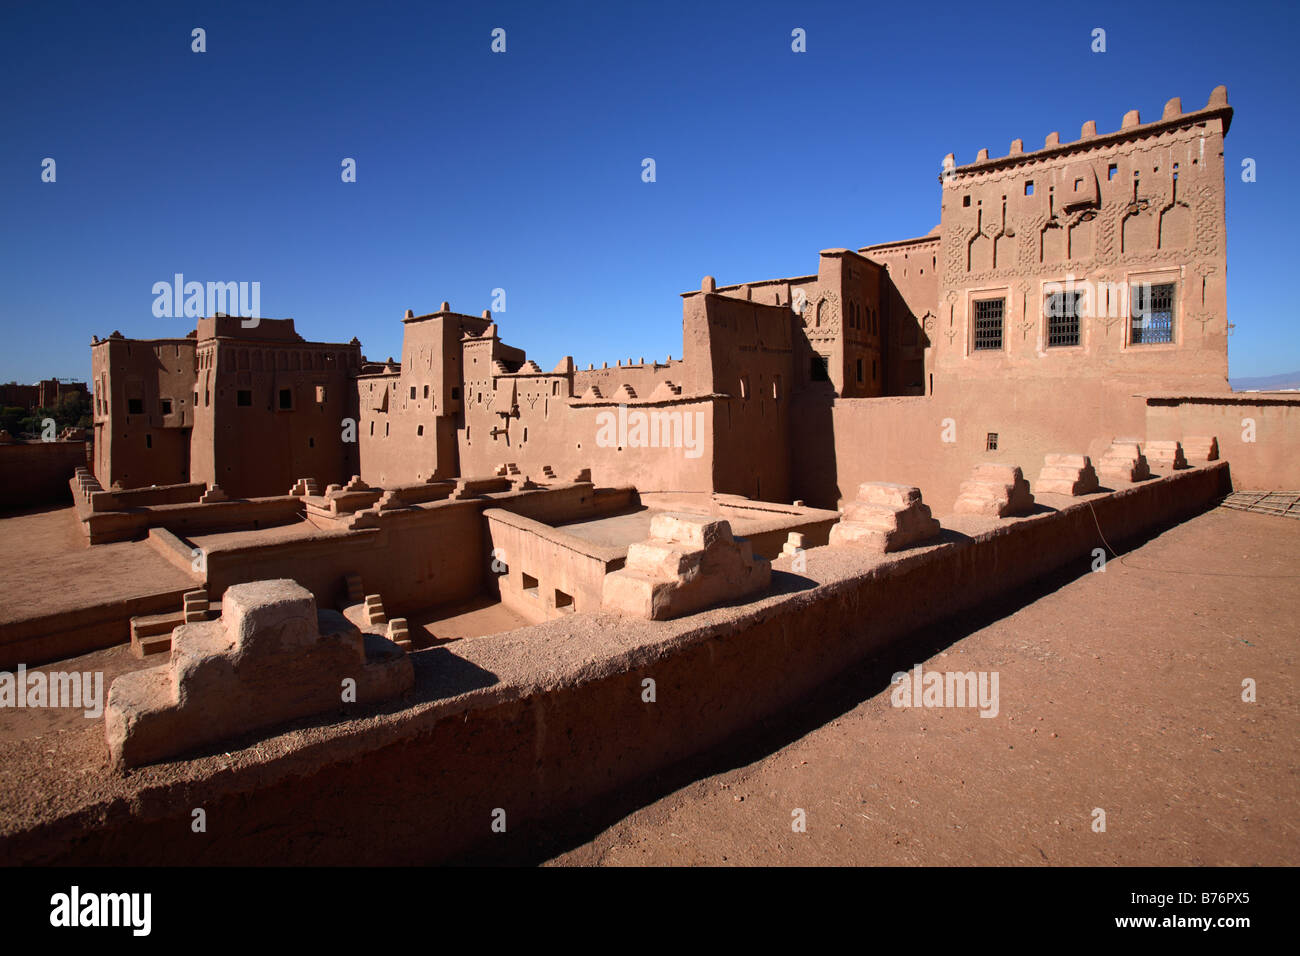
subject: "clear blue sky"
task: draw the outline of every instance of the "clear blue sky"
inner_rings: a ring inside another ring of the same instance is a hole
[[[153,317],[151,285],[178,272],[201,281],[260,281],[262,316],[292,316],[309,340],[360,339],[370,359],[400,355],[402,311],[431,312],[444,299],[464,313],[489,308],[494,287],[507,290],[502,335],[548,369],[569,352],[579,364],[682,353],[679,294],[710,273],[722,284],[814,272],[818,250],[923,235],[939,221],[937,172],[947,151],[968,163],[982,146],[1001,156],[1015,137],[1034,149],[1051,130],[1073,140],[1085,119],[1110,132],[1131,107],[1153,120],[1172,95],[1196,109],[1223,82],[1236,113],[1226,145],[1231,374],[1258,375],[1300,369],[1297,309],[1286,291],[1294,277],[1300,209],[1296,7],[1282,4],[998,4],[600,3],[47,3],[4,3],[0,31],[0,279],[0,381],[88,376],[90,335],[181,336],[193,321]],[[207,53],[191,53],[191,28],[207,29]],[[492,28],[507,29],[507,53],[490,52]],[[1107,29],[1107,53],[1090,52],[1092,28]],[[357,183],[340,182],[342,158],[357,159]],[[1257,160],[1257,183],[1240,181],[1241,158]],[[57,183],[40,182],[42,158],[56,158]],[[792,28],[806,29],[808,53],[791,53]],[[657,183],[641,182],[642,158],[656,159]]]

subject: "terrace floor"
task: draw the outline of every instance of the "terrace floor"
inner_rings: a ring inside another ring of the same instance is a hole
[[[163,558],[147,541],[132,541],[90,546],[72,506],[64,506],[26,512],[0,518],[0,624],[95,606],[107,602],[126,600],[193,586],[193,578]]]
[[[674,772],[674,791],[625,796],[618,807],[593,808],[580,843],[550,860],[555,865],[1291,865],[1300,864],[1300,674],[1295,663],[1300,646],[1300,522],[1219,508],[1169,530],[1096,572],[1047,586],[980,617],[934,629],[924,670],[999,672],[999,716],[984,719],[973,709],[893,708],[889,661],[866,666],[824,699],[773,723],[728,751]],[[806,833],[791,830],[794,810],[806,811]],[[1243,680],[1255,680],[1257,702],[1243,702]],[[1105,833],[1092,829],[1097,807],[1107,812]]]

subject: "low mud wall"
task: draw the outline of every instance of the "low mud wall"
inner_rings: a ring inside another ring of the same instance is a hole
[[[1084,572],[1103,534],[1113,545],[1207,510],[1230,489],[1227,464],[1215,463],[1084,500],[1060,499],[1061,509],[1014,520],[967,519],[932,545],[885,557],[838,546],[810,550],[798,575],[784,559],[774,564],[773,593],[758,601],[666,622],[635,621],[606,614],[577,615],[489,638],[462,641],[413,654],[418,679],[413,697],[383,710],[324,716],[264,740],[233,741],[216,752],[115,776],[107,768],[100,726],[60,738],[63,757],[49,760],[47,737],[0,745],[0,765],[25,768],[15,785],[0,789],[0,856],[11,863],[230,864],[419,864],[533,843],[555,815],[576,809],[712,747],[802,698],[865,657],[924,638],[922,629],[1074,563]],[[192,833],[192,810],[206,809],[207,833]],[[656,681],[656,701],[642,700],[644,679]],[[504,813],[505,833],[491,829]]]

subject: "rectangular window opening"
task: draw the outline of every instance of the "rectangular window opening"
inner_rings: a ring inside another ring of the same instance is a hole
[[[1001,350],[1003,337],[1004,299],[990,299],[988,300],[978,300],[974,302],[975,311],[974,350]]]
[[[539,582],[536,578],[526,573],[521,573],[522,583],[522,589],[524,593],[534,598],[538,597]]]
[[[986,451],[996,451],[998,447],[998,433],[987,433],[986,440]]]
[[[1047,347],[1064,347],[1080,345],[1080,328],[1079,305],[1082,293],[1074,291],[1050,294],[1047,298],[1046,304],[1047,326]]]
[[[554,595],[556,609],[570,613],[574,612],[574,602],[572,596],[555,588]]]
[[[292,389],[284,388],[279,390],[278,405],[281,410],[291,410],[293,406],[292,395]]]
[[[1132,312],[1130,323],[1130,344],[1168,344],[1174,342],[1174,305],[1175,287],[1173,283],[1145,284],[1134,285],[1131,292]]]
[[[236,397],[238,407],[250,407],[252,404],[252,390],[237,390]]]

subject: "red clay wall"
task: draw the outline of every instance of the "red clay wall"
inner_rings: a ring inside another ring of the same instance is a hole
[[[1064,383],[1048,378],[1030,378],[1007,390],[988,385],[938,387],[934,396],[823,400],[803,395],[795,414],[801,426],[793,431],[794,496],[812,506],[833,508],[853,498],[862,481],[889,481],[919,486],[927,504],[938,514],[950,512],[960,485],[978,463],[993,462],[1019,465],[1032,485],[1049,453],[1089,454],[1096,463],[1114,438],[1146,438],[1145,402],[1124,387],[1096,381]],[[997,451],[986,451],[989,434],[997,434]],[[956,441],[943,441],[946,432]]]
[[[87,466],[88,443],[57,441],[52,442],[33,441],[0,444],[0,510],[14,510],[50,503],[68,503],[72,500],[68,483],[78,466]]]
[[[1229,460],[1234,490],[1300,491],[1300,457],[1294,452],[1300,445],[1300,393],[1238,393],[1233,395],[1173,398],[1149,397],[1146,404],[1146,437],[1150,440],[1173,439],[1182,440],[1191,436],[1216,436],[1218,441],[1220,457]]]

